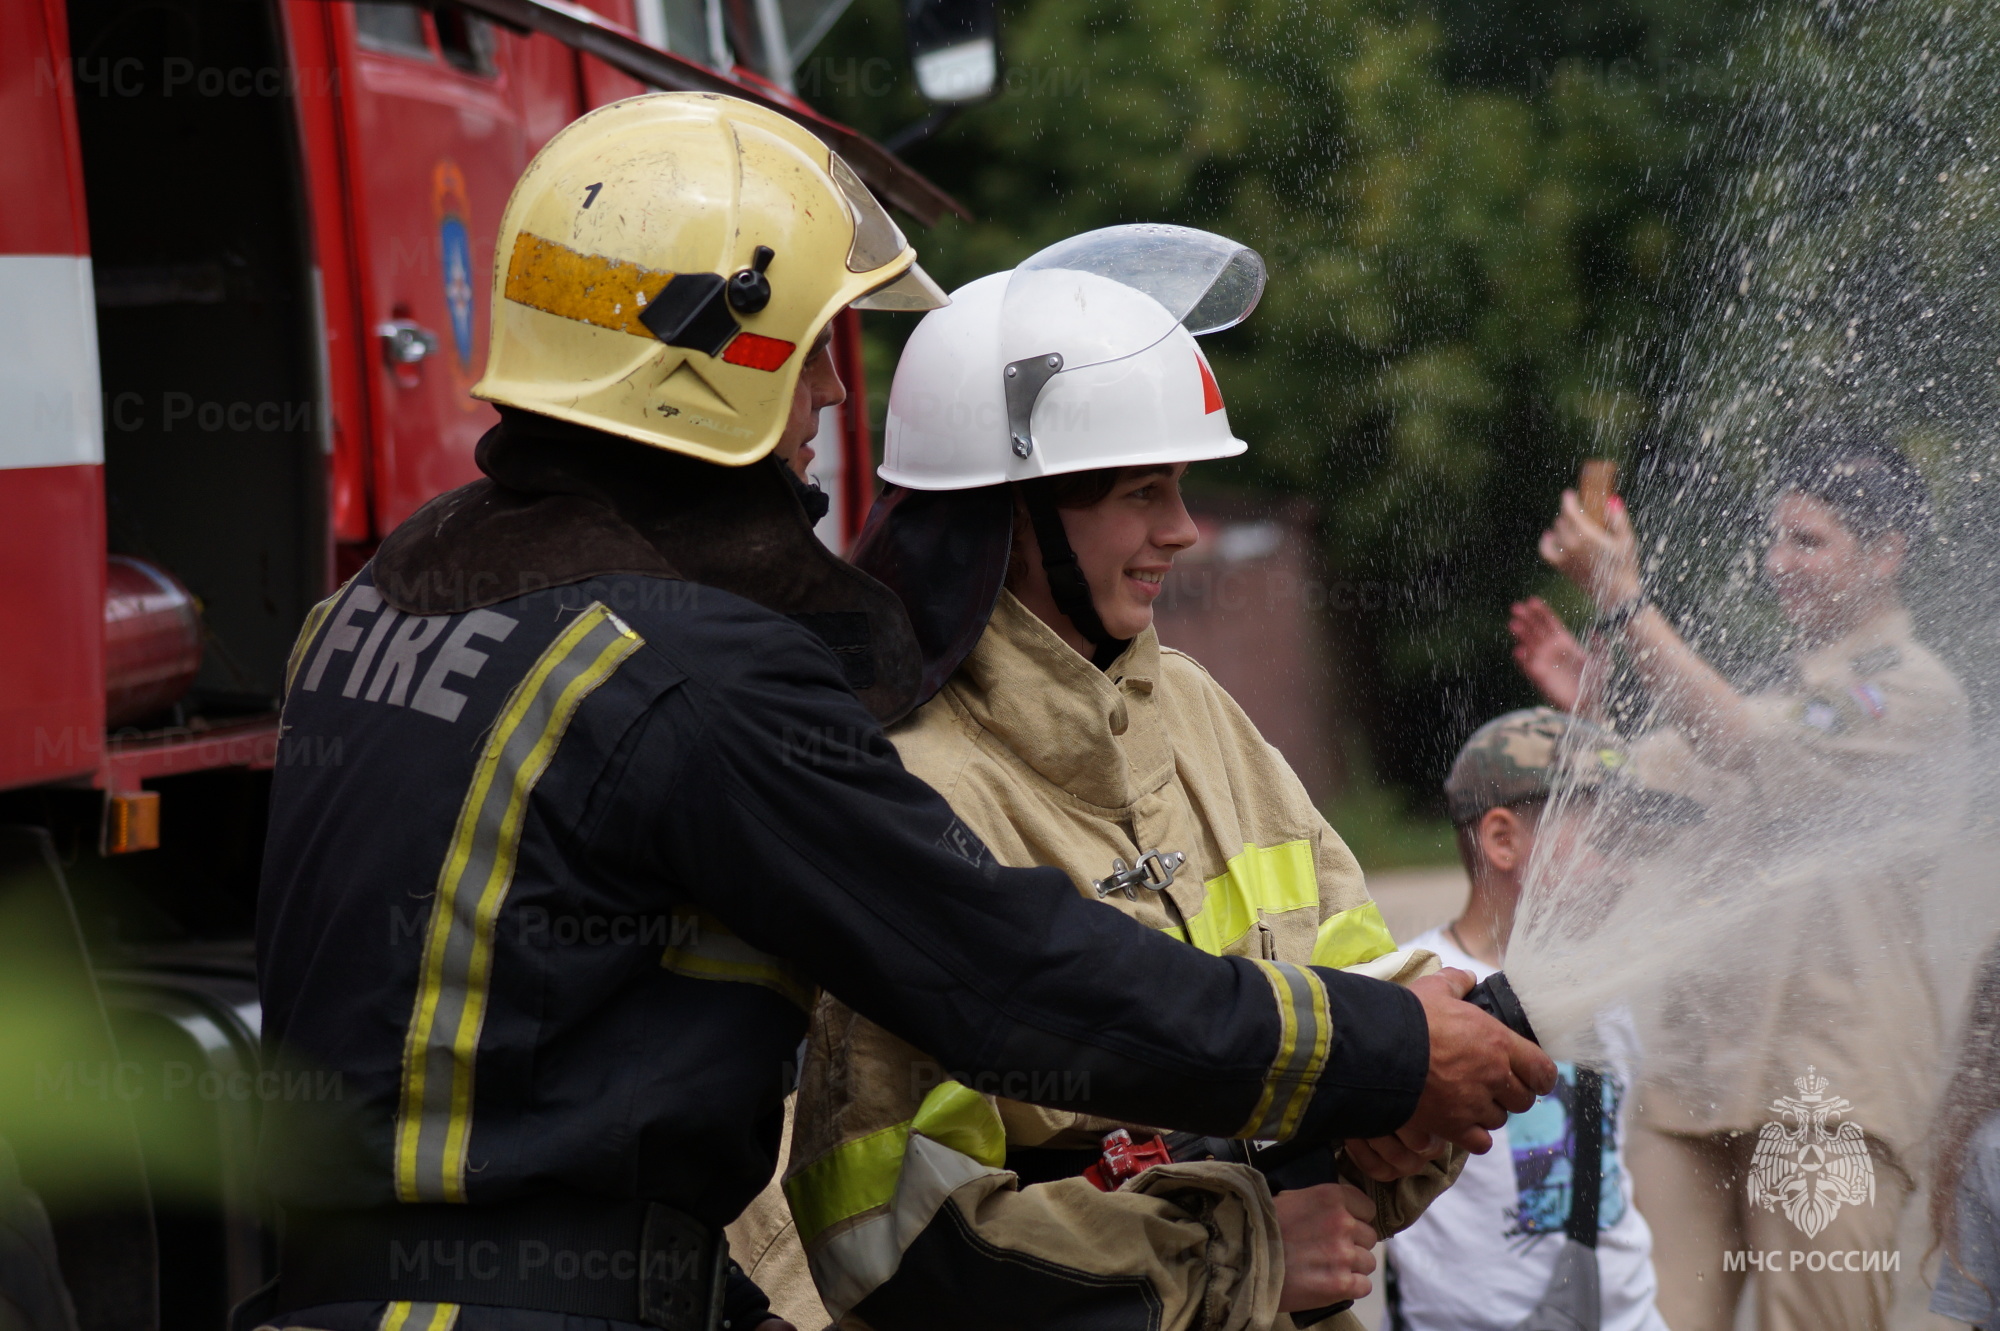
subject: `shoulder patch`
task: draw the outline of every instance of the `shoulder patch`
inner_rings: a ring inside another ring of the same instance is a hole
[[[1850,694],[1865,713],[1872,718],[1879,719],[1885,715],[1887,710],[1886,697],[1883,690],[1873,682],[1864,682],[1850,687]]]
[[[1800,703],[1794,716],[1801,724],[1829,735],[1839,734],[1846,728],[1839,709],[1826,698],[1816,696]]]
[[[975,867],[983,865],[988,857],[987,849],[982,841],[955,816],[941,834],[936,843],[940,848],[964,860]]]

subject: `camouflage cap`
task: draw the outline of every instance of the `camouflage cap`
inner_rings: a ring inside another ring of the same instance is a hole
[[[1444,785],[1450,817],[1455,824],[1470,822],[1489,809],[1548,797],[1558,787],[1572,791],[1619,791],[1626,812],[1643,821],[1685,822],[1699,819],[1699,805],[1641,786],[1632,772],[1632,760],[1621,738],[1603,726],[1545,706],[1507,713],[1481,726],[1460,750]]]

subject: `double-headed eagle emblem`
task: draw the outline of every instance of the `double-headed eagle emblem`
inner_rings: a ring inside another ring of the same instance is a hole
[[[1799,1095],[1779,1097],[1770,1107],[1788,1122],[1767,1122],[1759,1132],[1747,1183],[1751,1202],[1768,1210],[1780,1209],[1810,1239],[1825,1229],[1844,1205],[1873,1204],[1875,1188],[1873,1166],[1862,1127],[1852,1122],[1827,1123],[1853,1107],[1845,1098],[1825,1096],[1831,1083],[1810,1066],[1805,1076],[1794,1080]]]

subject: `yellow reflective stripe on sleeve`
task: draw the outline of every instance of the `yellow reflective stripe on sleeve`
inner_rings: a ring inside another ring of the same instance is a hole
[[[404,1301],[393,1301],[387,1304],[378,1325],[379,1331],[453,1331],[459,1312],[459,1305],[450,1303],[415,1303]]]
[[[644,642],[600,603],[593,603],[559,634],[508,696],[480,755],[435,890],[412,1016],[406,1036],[395,1155],[397,1197],[401,1202],[463,1202],[475,1063],[489,989],[495,925],[512,880],[527,801],[581,703]]]
[[[1005,1162],[1005,1127],[987,1098],[954,1081],[947,1081],[929,1091],[913,1119],[837,1146],[789,1178],[783,1185],[802,1243],[808,1243],[833,1225],[894,1201],[912,1133],[925,1137],[987,1168],[997,1169]]]
[[[891,1204],[860,1217],[819,1238],[807,1248],[808,1263],[821,1300],[837,1322],[896,1274],[906,1249],[935,1222],[938,1212],[959,1189],[989,1179],[995,1189],[1011,1176],[999,1169],[989,1168],[922,1135],[910,1134]]]
[[[1302,838],[1270,847],[1244,846],[1242,852],[1226,861],[1225,872],[1205,882],[1203,907],[1186,921],[1187,939],[1203,951],[1222,956],[1254,928],[1261,916],[1318,906],[1318,880],[1311,841]],[[1165,932],[1180,934],[1179,928],[1168,927]]]
[[[984,1096],[955,1081],[946,1081],[928,1093],[911,1124],[911,1130],[992,1168],[1002,1167],[1006,1155],[1006,1131],[998,1112]]]
[[[288,694],[294,679],[307,654],[307,649],[350,584],[344,584],[334,594],[314,605],[308,612],[288,659],[285,674],[285,689]]]
[[[703,913],[692,917],[693,928],[682,938],[677,918],[676,940],[663,954],[660,965],[674,973],[697,979],[751,984],[771,990],[809,1012],[812,1007],[817,989],[794,968],[773,955],[758,950],[733,934],[716,917]]]
[[[1338,969],[1367,962],[1396,951],[1396,943],[1375,901],[1369,901],[1339,912],[1321,923],[1311,958],[1312,965]]]
[[[892,1198],[912,1126],[907,1121],[837,1146],[785,1181],[784,1188],[801,1242],[808,1243],[836,1223],[879,1206],[886,1206]]]
[[[1279,1045],[1259,1099],[1246,1126],[1237,1136],[1261,1140],[1283,1140],[1294,1134],[1327,1060],[1332,1039],[1331,1021],[1325,990],[1318,976],[1308,969],[1283,962],[1253,961],[1267,977],[1277,1004],[1280,1024]]]

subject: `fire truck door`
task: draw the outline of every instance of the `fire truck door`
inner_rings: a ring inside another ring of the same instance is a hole
[[[362,1],[335,9],[347,72],[346,141],[363,325],[372,343],[366,366],[373,424],[373,514],[378,534],[392,529],[430,497],[475,478],[474,445],[496,419],[493,409],[467,395],[485,363],[494,239],[508,194],[532,152],[521,111],[529,102],[509,80],[565,74],[573,99],[574,73],[568,63],[510,59],[524,42],[457,8]]]

